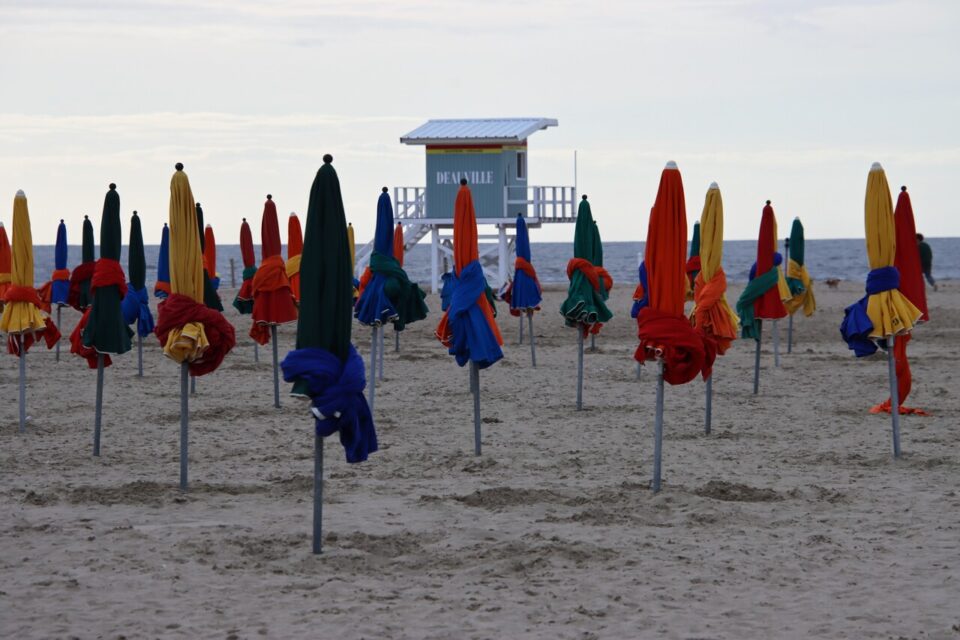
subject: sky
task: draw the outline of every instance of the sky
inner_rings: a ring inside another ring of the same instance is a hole
[[[372,237],[379,188],[425,184],[423,148],[402,146],[398,138],[431,117],[550,117],[560,125],[530,137],[529,184],[573,185],[576,149],[578,190],[588,195],[605,240],[642,240],[664,162],[676,160],[683,176],[688,220],[698,220],[709,182],[718,181],[723,196],[727,239],[755,239],[764,200],[772,200],[784,236],[793,216],[802,218],[808,238],[863,237],[863,195],[871,162],[882,162],[892,190],[909,186],[919,231],[931,236],[960,236],[955,184],[960,168],[960,3],[953,0],[613,0],[602,2],[457,1],[153,0],[0,0],[0,203],[0,219],[9,224],[14,194],[23,188],[29,201],[35,243],[53,244],[58,219],[67,219],[71,243],[78,242],[83,214],[98,222],[108,183],[117,183],[124,214],[139,210],[147,243],[157,243],[166,215],[173,164],[182,161],[220,243],[237,244],[241,217],[249,218],[257,242],[265,195],[271,192],[280,212],[305,214],[310,186],[324,153],[332,153],[358,244]],[[532,231],[532,241],[572,240],[572,224]]]

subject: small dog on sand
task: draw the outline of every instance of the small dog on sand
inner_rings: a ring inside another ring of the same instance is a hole
[[[831,278],[829,279],[825,279],[824,281],[828,287],[832,289],[836,289],[838,286],[840,282],[840,280],[835,278]]]

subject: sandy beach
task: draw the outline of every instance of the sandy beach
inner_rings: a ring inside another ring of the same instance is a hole
[[[17,434],[17,359],[0,357],[0,388],[7,401],[0,416],[0,636],[7,638],[779,638],[960,638],[960,374],[960,286],[954,281],[929,294],[932,323],[919,327],[909,346],[915,386],[908,403],[934,415],[902,418],[903,459],[892,460],[889,416],[870,415],[867,409],[888,397],[885,359],[856,360],[838,336],[842,309],[862,295],[862,283],[847,282],[834,291],[817,282],[818,314],[796,319],[794,353],[787,355],[784,321],[781,368],[773,368],[772,342],[764,341],[761,393],[752,392],[753,343],[738,342],[715,365],[713,433],[703,435],[703,381],[666,389],[663,492],[650,493],[655,385],[652,366],[636,381],[636,328],[628,313],[633,283],[618,283],[610,301],[615,315],[585,359],[584,411],[575,411],[576,337],[557,313],[565,291],[550,290],[536,321],[538,368],[530,368],[528,345],[517,346],[517,322],[500,307],[506,358],[481,374],[484,455],[474,458],[468,375],[431,335],[439,316],[439,299],[429,296],[430,318],[405,331],[397,354],[388,330],[384,380],[376,392],[376,421],[381,449],[365,464],[347,465],[336,438],[326,442],[325,554],[310,554],[313,426],[305,403],[288,397],[274,410],[269,349],[254,363],[248,318],[228,311],[241,339],[218,372],[199,379],[191,405],[190,492],[178,492],[178,371],[152,338],[145,343],[145,378],[136,378],[136,352],[118,358],[107,371],[102,458],[91,457],[95,374],[65,346],[61,362],[37,347],[28,354],[28,433]],[[369,352],[369,329],[355,325],[353,339],[365,358]],[[280,357],[293,346],[295,325],[280,329]],[[64,310],[65,333],[72,329],[78,314]]]

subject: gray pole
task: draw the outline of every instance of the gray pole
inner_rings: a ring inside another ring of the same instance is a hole
[[[102,417],[102,408],[104,375],[104,355],[101,353],[97,353],[97,384],[96,389],[95,422],[93,456],[100,457],[100,448]]]
[[[590,349],[591,353],[596,351],[595,339],[595,335],[597,334],[591,333],[590,338]]]
[[[577,328],[578,336],[578,363],[577,386],[577,395],[576,406],[577,410],[582,410],[583,371],[583,355],[584,351],[583,328],[583,324],[578,324]]]
[[[277,340],[277,325],[271,325],[271,335],[273,362],[274,404],[275,408],[280,408],[279,377],[278,349]]]
[[[188,401],[189,397],[188,390],[188,378],[190,378],[188,368],[188,364],[185,362],[181,364],[181,380],[180,445],[180,491],[187,491],[188,473],[188,440],[189,408]]]
[[[375,398],[377,357],[376,355],[377,347],[377,328],[375,324],[372,328],[371,343],[370,367],[368,373],[368,384],[369,388],[368,397],[371,413],[373,415]]]
[[[479,366],[471,360],[470,367],[471,385],[473,393],[474,417],[475,456],[481,456],[481,430],[480,407],[480,395]]]
[[[657,382],[656,401],[655,428],[654,435],[655,439],[653,476],[651,488],[654,493],[660,492],[661,486],[662,437],[663,426],[664,394],[663,361],[659,359],[657,361]]]
[[[532,367],[536,369],[536,358],[535,343],[533,327],[533,313],[529,312],[528,316],[529,330],[529,337],[531,352]],[[521,321],[522,323],[522,316]]]
[[[395,330],[395,352],[399,353],[400,349],[400,331],[396,330],[396,327]]]
[[[381,324],[379,331],[380,345],[378,355],[379,366],[378,375],[378,380],[382,382],[383,378],[384,360],[383,362],[385,347],[385,326]]]
[[[142,336],[138,332],[137,339],[138,363],[138,377],[143,377],[143,340]]]
[[[19,347],[19,433],[25,433],[25,427],[26,417],[25,400],[26,396],[25,391],[26,365],[26,352],[24,348],[25,336],[21,333],[19,337],[20,346]]]
[[[759,388],[761,344],[762,334],[762,319],[758,323],[758,328],[756,342],[755,361],[754,384],[753,391],[754,395],[758,394]]]
[[[642,366],[640,362],[636,362],[636,377],[637,381],[640,381],[641,379]]]
[[[787,353],[790,354],[792,353],[792,338],[793,332],[794,316],[792,312],[789,316],[788,325],[788,338]]]
[[[708,435],[711,433],[712,409],[712,372],[711,376],[707,378],[706,382],[705,391],[706,398],[705,405],[705,434]]]
[[[886,340],[887,348],[890,387],[892,430],[894,457],[896,459],[900,458],[901,453],[900,442],[899,415],[899,402],[897,376],[895,365],[894,348],[896,337],[891,337]]]
[[[522,345],[524,341],[524,320],[521,314],[519,325],[519,342],[518,344]]]
[[[190,394],[195,396],[196,392],[196,377],[194,376],[190,376]]]
[[[780,358],[779,347],[780,337],[779,333],[778,320],[774,319],[772,323],[773,336],[774,358],[775,367],[779,369],[780,363]]]
[[[235,269],[235,259],[230,257],[230,270],[231,284],[231,288],[236,288]]]
[[[259,363],[259,350],[258,346],[259,346],[257,342],[254,342],[254,359],[255,363]]]
[[[322,554],[322,513],[323,491],[323,460],[324,446],[323,439],[316,431],[314,427],[315,437],[314,482],[313,537],[312,552],[315,554]]]
[[[58,303],[57,308],[57,318],[56,325],[59,332],[61,329],[61,311],[62,307]],[[55,361],[58,362],[60,361],[60,341],[58,340],[55,346]]]

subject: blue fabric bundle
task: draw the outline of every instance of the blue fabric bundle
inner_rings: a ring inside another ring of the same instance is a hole
[[[126,324],[129,325],[136,321],[137,325],[137,332],[139,336],[145,337],[153,333],[155,324],[149,305],[149,296],[146,286],[138,290],[134,289],[129,283],[127,289],[127,294],[123,299],[121,303],[121,310]]]
[[[639,281],[644,293],[642,298],[633,302],[630,314],[632,318],[636,319],[638,316],[641,310],[649,305],[649,296],[647,272],[645,265],[645,261],[642,261],[639,267]]]
[[[480,369],[486,369],[504,356],[494,333],[477,302],[480,296],[485,295],[487,286],[481,265],[476,259],[465,266],[461,271],[459,278],[454,274],[443,288],[451,290],[448,312],[448,323],[453,336],[449,354],[454,356],[458,365],[463,366],[469,361],[475,362]]]
[[[872,322],[867,313],[867,304],[870,295],[899,288],[900,280],[900,274],[896,267],[890,266],[871,270],[868,274],[866,282],[866,291],[867,295],[845,309],[845,316],[840,328],[841,335],[847,343],[849,349],[853,350],[858,358],[873,355],[878,349],[876,342],[869,337],[874,327]]]
[[[55,249],[55,269],[60,270],[67,269],[68,253],[67,237],[65,224],[62,219],[58,226]],[[69,278],[65,280],[53,280],[51,286],[51,304],[59,305],[63,306],[68,304],[70,282]]]
[[[360,323],[367,325],[379,326],[395,319],[399,314],[385,292],[387,277],[371,268],[371,277],[357,301],[355,307],[355,316]],[[393,213],[391,201],[387,192],[382,192],[378,199],[373,254],[379,254],[383,256],[393,257]],[[375,261],[371,256],[371,264]]]
[[[169,258],[169,227],[165,222],[162,232],[161,241],[157,265],[157,282],[170,283]],[[158,288],[155,288],[154,295],[159,298],[166,298],[168,293]]]
[[[783,256],[779,252],[775,252],[773,256],[773,267],[775,268],[781,265],[783,261]],[[749,280],[753,280],[756,276],[757,265],[755,261],[751,267],[749,273]]]
[[[342,361],[330,352],[319,348],[303,348],[289,352],[281,364],[285,381],[300,380],[306,382],[311,400],[317,435],[327,437],[337,432],[348,463],[359,463],[367,460],[368,456],[378,450],[377,438],[371,413],[366,398],[363,393],[366,383],[364,362],[351,344],[346,360]]]
[[[522,269],[516,269],[510,295],[510,305],[511,309],[525,310],[538,308],[542,300],[541,290],[538,282]],[[528,229],[523,217],[518,215],[516,230],[516,255],[518,259],[522,259],[529,263],[531,262],[531,254]]]

